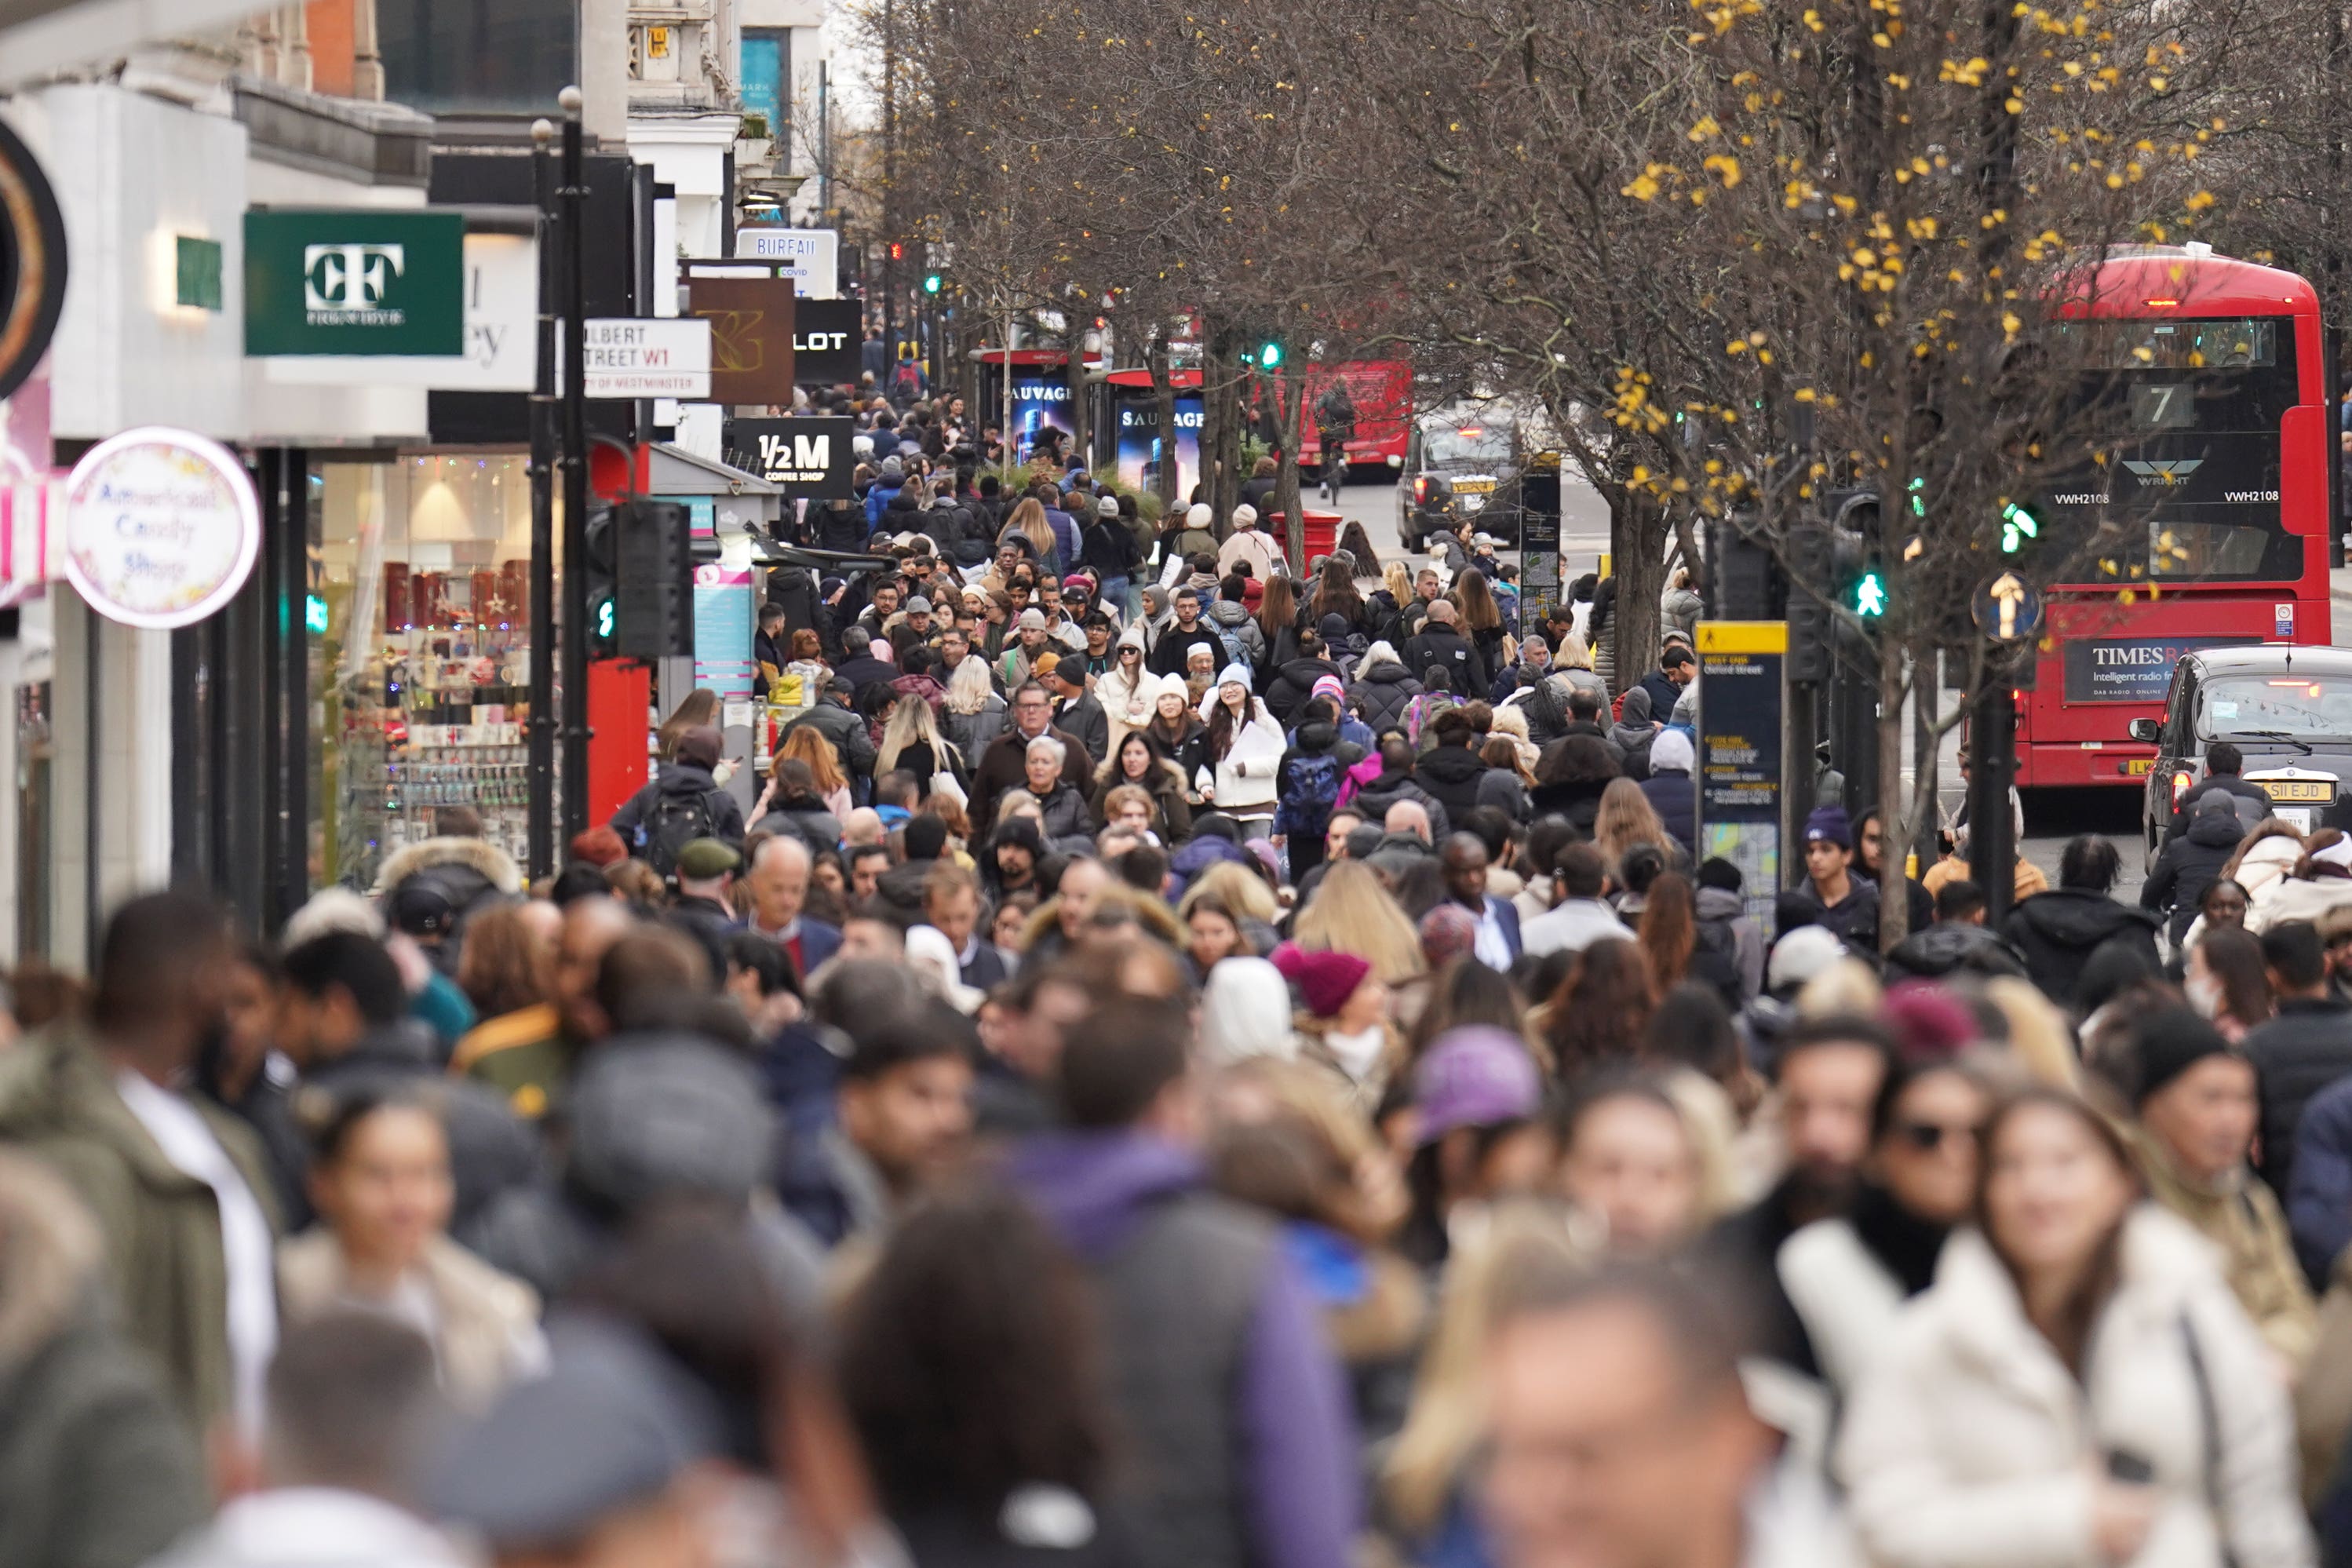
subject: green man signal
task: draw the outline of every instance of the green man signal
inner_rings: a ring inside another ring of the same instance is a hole
[[[1853,590],[1853,608],[1856,615],[1867,618],[1882,617],[1885,612],[1887,599],[1886,589],[1881,575],[1876,570],[1866,570],[1856,579]]]
[[[2039,520],[2030,511],[2013,501],[2003,506],[2000,549],[2003,553],[2017,553],[2026,541],[2038,539],[2041,526]]]

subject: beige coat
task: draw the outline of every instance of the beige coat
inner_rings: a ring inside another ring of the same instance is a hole
[[[2129,1568],[2221,1568],[2231,1557],[2247,1568],[2312,1568],[2316,1553],[2297,1493],[2293,1419],[2274,1362],[2222,1282],[2211,1248],[2175,1215],[2143,1204],[2125,1222],[2117,1285],[2089,1336],[2088,1362],[2080,1383],[2027,1319],[2009,1272],[1977,1231],[1958,1231],[1944,1247],[1935,1286],[1906,1308],[1885,1351],[1864,1373],[1840,1436],[1839,1463],[1862,1543],[1880,1568],[2107,1568],[2093,1542],[2092,1507],[2106,1455],[2124,1451],[2150,1465],[2161,1501],[2152,1530]],[[2192,1332],[2217,1419],[2209,1424],[2188,1347]]]
[[[443,1236],[428,1242],[419,1268],[438,1319],[435,1347],[444,1388],[459,1405],[471,1410],[484,1409],[509,1381],[541,1369],[547,1354],[539,1325],[540,1301],[531,1288],[489,1266]],[[331,1231],[316,1227],[281,1245],[278,1259],[282,1315],[289,1326],[352,1303],[342,1251]]]
[[[2218,1249],[2226,1282],[2260,1333],[2288,1366],[2299,1369],[2310,1356],[2315,1332],[2315,1306],[2278,1201],[2268,1186],[2242,1167],[2218,1189],[2189,1183],[2144,1133],[2133,1141],[2152,1195],[2165,1207],[2184,1219]]]

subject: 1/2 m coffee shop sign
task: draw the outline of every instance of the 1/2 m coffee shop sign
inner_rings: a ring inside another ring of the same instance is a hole
[[[251,210],[246,214],[246,352],[252,357],[306,355],[455,356],[465,353],[464,216],[456,212],[331,209]]]

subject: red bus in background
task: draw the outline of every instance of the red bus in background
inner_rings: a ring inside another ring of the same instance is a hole
[[[1306,387],[1307,403],[1301,417],[1302,462],[1310,472],[1320,458],[1314,409],[1324,391],[1335,379],[1345,382],[1357,413],[1354,435],[1345,445],[1349,465],[1381,465],[1391,469],[1401,468],[1405,459],[1414,400],[1411,363],[1402,360],[1363,360],[1307,366]]]
[[[2088,337],[2091,405],[2112,405],[2129,431],[2104,468],[2092,464],[2053,483],[2033,501],[2027,522],[2039,550],[2079,548],[2115,506],[2131,520],[2128,542],[2092,567],[2096,579],[2051,588],[2033,689],[2018,695],[2019,786],[2144,785],[2156,751],[2128,738],[2132,720],[2161,717],[2174,664],[2189,648],[2257,643],[2325,645],[2332,641],[2328,560],[2330,432],[2318,299],[2305,279],[2190,247],[2118,250],[2097,269],[2095,284],[2070,312]]]

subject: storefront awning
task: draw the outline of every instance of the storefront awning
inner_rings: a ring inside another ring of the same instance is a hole
[[[732,509],[739,517],[773,522],[780,515],[782,502],[780,489],[759,476],[693,452],[670,442],[651,447],[648,494],[656,496],[732,498],[740,504]]]
[[[0,608],[14,605],[47,583],[62,576],[66,480],[60,476],[43,480],[0,482]]]

